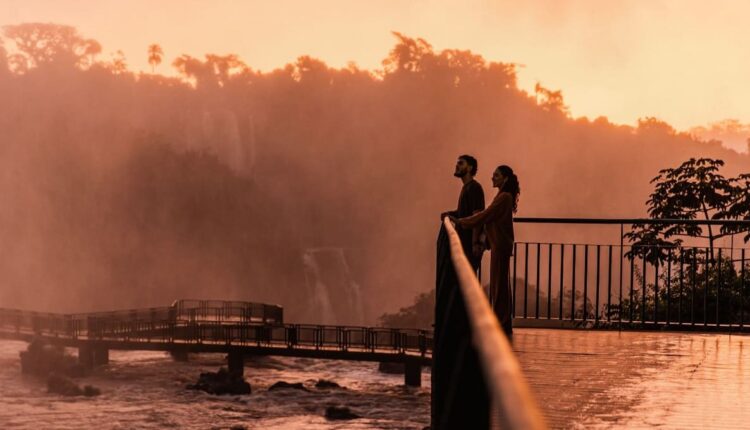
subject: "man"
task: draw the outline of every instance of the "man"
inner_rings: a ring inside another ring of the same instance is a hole
[[[456,210],[442,213],[440,218],[443,219],[447,216],[458,218],[468,217],[485,209],[485,205],[484,194],[482,186],[474,178],[478,169],[478,162],[472,155],[462,155],[458,157],[455,169],[454,176],[462,180],[463,186],[460,193]],[[461,228],[457,226],[457,232],[461,240],[464,252],[474,269],[478,271],[481,261],[482,255],[485,249],[484,242],[483,229],[481,226],[474,228]]]
[[[477,353],[471,342],[472,336],[466,309],[451,258],[449,237],[442,221],[436,244],[436,281],[435,316],[432,370],[432,428],[436,430],[450,430],[459,428],[476,429],[489,428],[489,398]],[[460,178],[463,183],[456,210],[441,214],[441,221],[447,216],[461,218],[480,213],[484,208],[484,194],[481,186],[474,178],[477,172],[477,160],[469,155],[460,155],[457,161],[454,176]],[[478,270],[484,248],[482,238],[482,228],[457,228],[465,255],[474,269]]]

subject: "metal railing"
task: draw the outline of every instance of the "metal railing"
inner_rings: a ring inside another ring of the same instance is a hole
[[[374,327],[336,326],[280,323],[281,314],[275,311],[278,306],[241,302],[199,301],[177,301],[174,306],[167,307],[84,314],[53,314],[0,308],[0,331],[7,333],[36,335],[82,341],[90,340],[135,343],[160,343],[201,345],[250,346],[271,348],[346,351],[417,356],[427,360],[431,356],[433,341],[432,333],[424,330]]]
[[[444,224],[449,236],[451,257],[465,305],[472,336],[472,343],[478,355],[485,377],[486,385],[490,395],[490,425],[506,429],[543,429],[547,426],[523,376],[522,371],[507,339],[500,328],[499,323],[480,285],[475,273],[464,254],[460,240],[450,220],[446,217]]]
[[[520,242],[515,244],[511,275],[516,318],[570,321],[578,325],[606,326],[614,324],[639,328],[698,328],[718,330],[746,330],[750,311],[750,254],[746,248],[695,246],[632,245],[623,243],[623,228],[624,224],[674,224],[713,225],[750,227],[750,221],[694,220],[518,218],[517,223],[620,225],[619,244],[590,244],[535,242]]]
[[[175,312],[175,317],[177,320],[200,321],[241,322],[260,322],[270,324],[279,324],[283,323],[283,308],[278,305],[272,305],[260,303],[236,301],[202,300],[176,300],[171,307]]]

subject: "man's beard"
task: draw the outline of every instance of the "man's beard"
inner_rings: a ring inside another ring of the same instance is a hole
[[[461,178],[463,177],[465,173],[463,173],[460,171],[456,170],[454,173],[454,177]]]

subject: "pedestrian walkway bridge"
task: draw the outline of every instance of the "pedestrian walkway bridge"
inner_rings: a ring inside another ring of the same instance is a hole
[[[404,363],[406,385],[420,385],[421,367],[431,365],[432,333],[424,330],[371,327],[335,326],[283,323],[283,309],[279,306],[246,302],[206,300],[177,300],[172,306],[121,311],[75,314],[44,313],[0,308],[0,338],[30,341],[37,337],[58,345],[78,348],[80,362],[89,365],[107,364],[110,350],[161,350],[170,352],[177,358],[186,358],[188,353],[209,352],[227,353],[230,371],[242,373],[244,355],[269,355],[346,360]]]

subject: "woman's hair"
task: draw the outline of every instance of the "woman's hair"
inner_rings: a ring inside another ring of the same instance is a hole
[[[503,192],[508,192],[512,195],[513,199],[513,212],[517,212],[517,207],[520,191],[520,187],[519,182],[517,177],[514,173],[511,167],[505,165],[501,165],[496,168],[501,174],[507,178],[507,179],[500,191]]]

